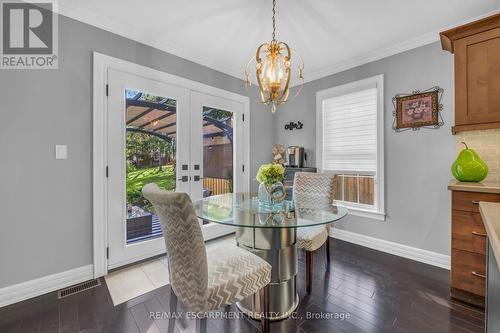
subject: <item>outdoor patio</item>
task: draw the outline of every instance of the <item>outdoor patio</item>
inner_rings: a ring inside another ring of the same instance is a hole
[[[158,217],[154,215],[148,202],[142,196],[141,189],[145,184],[153,182],[167,190],[175,190],[176,182],[177,121],[177,104],[175,100],[131,90],[126,90],[127,169],[127,243],[131,244],[154,238],[163,236]],[[203,197],[232,192],[232,173],[233,163],[232,159],[233,139],[232,113],[204,106],[203,113]]]

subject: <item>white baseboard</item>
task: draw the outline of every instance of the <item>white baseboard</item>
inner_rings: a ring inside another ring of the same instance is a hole
[[[93,265],[88,265],[47,276],[6,287],[0,289],[0,307],[6,306],[14,303],[38,296],[85,281],[93,279]]]
[[[70,270],[29,281],[6,287],[0,289],[0,308],[8,305],[70,286],[85,281],[93,279],[93,265],[87,265]],[[330,236],[345,241],[377,250],[446,269],[450,269],[450,256],[445,255],[401,244],[343,230],[330,228],[331,232]]]
[[[330,228],[330,236],[345,241],[366,247],[402,257],[449,270],[451,261],[450,256],[401,244],[380,239],[364,235],[343,230],[335,228]]]

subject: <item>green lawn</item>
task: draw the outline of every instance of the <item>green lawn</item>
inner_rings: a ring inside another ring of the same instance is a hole
[[[168,190],[175,190],[175,176],[173,168],[173,165],[168,165],[163,167],[162,171],[157,167],[139,169],[132,171],[127,171],[126,181],[127,197],[127,204],[137,205],[149,209],[150,207],[149,203],[142,197],[141,191],[144,185],[151,183],[156,183],[160,188]]]

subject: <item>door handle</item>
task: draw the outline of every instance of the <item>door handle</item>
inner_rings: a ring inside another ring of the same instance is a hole
[[[473,200],[470,202],[475,205],[478,205],[479,203],[479,201]]]
[[[203,179],[203,177],[198,176],[200,175],[195,175],[194,177],[194,181],[200,181],[198,180]]]
[[[189,180],[188,176],[183,176],[177,180],[184,182],[188,182]]]
[[[472,231],[472,234],[477,236],[486,237],[487,237],[487,234],[481,233],[476,231]]]

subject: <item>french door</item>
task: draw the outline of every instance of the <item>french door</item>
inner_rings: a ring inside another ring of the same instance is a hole
[[[191,160],[192,164],[190,193],[193,200],[197,200],[209,196],[233,192],[240,192],[244,190],[243,165],[243,107],[241,103],[197,92],[191,92],[191,154]],[[205,239],[211,239],[231,232],[231,228],[218,224],[202,221]]]
[[[144,185],[153,182],[163,189],[188,193],[193,201],[208,196],[244,190],[243,173],[243,105],[238,102],[193,91],[186,88],[115,70],[109,69],[107,77],[108,82],[107,117],[107,187],[108,263],[110,269],[166,252],[162,229],[152,206],[142,195],[141,190]],[[231,228],[200,221],[205,239],[212,239],[232,232]]]

